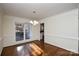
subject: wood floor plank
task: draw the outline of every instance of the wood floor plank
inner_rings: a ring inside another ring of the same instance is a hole
[[[79,54],[74,53],[70,51],[57,47],[56,46],[45,43],[44,43],[41,41],[36,40],[31,42],[30,42],[16,45],[3,48],[3,50],[1,56],[79,56]]]

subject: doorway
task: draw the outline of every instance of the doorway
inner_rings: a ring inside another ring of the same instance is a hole
[[[40,41],[44,42],[44,23],[41,23],[40,26]]]

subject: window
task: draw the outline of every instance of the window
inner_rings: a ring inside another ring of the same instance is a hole
[[[20,40],[30,39],[31,35],[30,37],[31,29],[31,25],[28,23],[24,24],[18,23],[15,24],[16,28],[16,41],[22,41]]]

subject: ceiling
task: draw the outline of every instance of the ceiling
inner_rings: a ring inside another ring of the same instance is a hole
[[[64,12],[69,11],[69,10],[77,8],[77,5],[79,4],[75,3],[71,4],[73,3],[2,3],[4,4],[0,4],[1,5],[4,12],[6,14],[19,17],[27,18],[33,20],[31,19],[38,20],[45,18],[49,16],[51,16]],[[32,12],[35,11],[35,13]]]

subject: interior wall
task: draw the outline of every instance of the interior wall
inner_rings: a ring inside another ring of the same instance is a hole
[[[74,52],[78,53],[78,9],[75,9],[68,11],[54,16],[48,17],[44,19],[43,18],[40,22],[42,23],[43,21],[45,24],[45,42],[46,42],[53,45],[66,49],[71,51]]]
[[[0,54],[1,54],[3,46],[3,44],[2,41],[3,43],[2,38],[2,16],[3,14],[1,8],[0,9]]]
[[[33,26],[32,24],[32,35],[31,39],[24,40],[18,41],[16,43],[15,34],[15,23],[27,23],[31,20],[27,19],[13,16],[4,15],[3,24],[3,34],[4,44],[3,45],[4,47],[17,44],[26,42],[34,40],[39,40],[39,35],[36,34],[39,33],[39,28],[38,29],[39,25]],[[36,30],[37,28],[38,30]]]
[[[78,40],[79,38],[79,4],[78,6]],[[79,39],[78,41],[78,54],[79,52]]]
[[[2,29],[1,23],[2,19],[1,18],[1,12],[0,15],[0,53],[1,55],[2,47],[2,37],[1,30],[2,32],[1,27]]]

